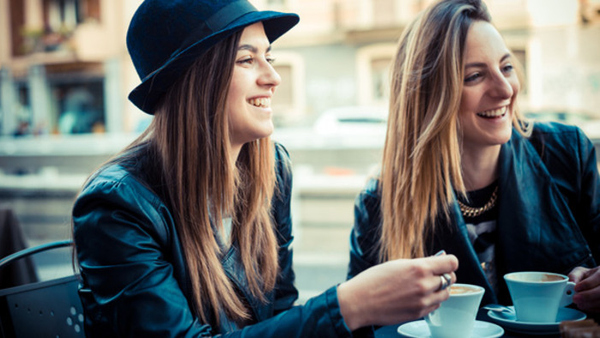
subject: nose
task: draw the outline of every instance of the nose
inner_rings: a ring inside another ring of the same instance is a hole
[[[500,72],[493,78],[493,81],[491,91],[491,95],[498,98],[505,99],[511,98],[513,96],[518,85],[514,86],[513,82],[519,80],[514,77],[509,75],[508,77]]]
[[[278,86],[281,82],[281,78],[271,63],[264,61],[260,69],[260,74],[258,80],[259,85],[264,86],[274,87]]]

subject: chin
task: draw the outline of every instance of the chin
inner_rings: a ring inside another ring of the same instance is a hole
[[[512,129],[505,135],[501,136],[497,142],[497,144],[501,144],[500,145],[507,143],[511,138],[512,134]]]
[[[256,137],[256,139],[261,139],[266,138],[271,136],[274,130],[274,128],[269,128],[271,129],[264,129],[260,131],[260,132],[255,135]]]

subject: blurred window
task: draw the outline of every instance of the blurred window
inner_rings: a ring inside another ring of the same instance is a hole
[[[273,99],[277,104],[284,105],[289,105],[293,104],[293,86],[292,79],[293,81],[292,66],[290,65],[276,65],[275,68],[277,72],[281,77],[282,79],[281,83],[277,86],[276,94]]]
[[[273,117],[276,124],[285,124],[286,116],[285,117],[286,112],[293,107],[293,88],[294,90],[292,65],[276,65],[274,68],[280,76],[282,80],[278,86],[276,92],[272,100],[272,105],[274,113]]]
[[[358,97],[356,103],[363,106],[380,105],[387,106],[389,97],[389,72],[396,49],[395,43],[382,43],[369,45],[360,48],[356,54],[357,80],[356,79]]]
[[[90,19],[100,21],[100,0],[43,0],[43,5],[44,21],[47,29],[56,32],[66,29],[72,29],[78,24]]]
[[[32,133],[31,126],[33,117],[32,115],[30,99],[30,92],[28,84],[26,79],[15,81],[16,93],[17,93],[16,108],[16,127],[13,133],[14,136],[21,136],[28,135]]]
[[[25,14],[24,1],[20,0],[13,0],[9,1],[10,21],[11,49],[13,56],[23,55],[26,51],[24,47],[24,38],[28,33],[26,29],[24,29],[25,23]]]
[[[389,95],[389,71],[392,59],[388,57],[378,57],[371,60],[372,88],[373,94],[373,98],[375,102],[381,102],[386,101]]]
[[[37,2],[31,2],[20,0],[13,0],[8,3],[10,14],[10,20],[11,48],[13,56],[20,56],[35,52],[49,52],[61,49],[68,49],[68,42],[76,27],[81,23],[88,21],[101,21],[101,15],[100,0],[41,0]],[[31,13],[40,13],[38,15]]]
[[[62,134],[101,133],[105,131],[105,106],[104,77],[101,64],[93,63],[76,63],[51,66],[46,66],[46,70],[50,89],[51,107],[50,111],[53,131]]]
[[[304,105],[304,95],[303,90],[306,86],[304,82],[304,67],[303,60],[298,54],[281,51],[276,51],[275,56],[277,61],[274,64],[274,68],[281,78],[281,82],[278,86],[272,99],[273,119],[275,125],[279,127],[287,125],[292,125],[298,122],[305,114]]]
[[[513,48],[512,51],[513,54],[522,67],[525,85],[521,87],[521,94],[527,94],[528,90],[528,86],[526,85],[528,82],[527,56],[526,51],[525,49]]]

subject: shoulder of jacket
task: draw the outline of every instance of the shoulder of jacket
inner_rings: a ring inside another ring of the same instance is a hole
[[[579,127],[565,124],[557,122],[538,122],[534,122],[531,138],[541,137],[548,138],[560,138],[571,137],[584,133]]]
[[[122,166],[118,164],[112,164],[101,168],[93,174],[90,177],[83,187],[80,196],[87,195],[104,195],[135,196],[136,199],[142,199],[146,200],[152,205],[157,206],[162,203],[158,196],[140,179]]]
[[[286,148],[280,143],[274,141],[274,153],[275,161],[276,173],[278,180],[282,180],[285,182],[291,181],[292,177],[292,164],[290,156]]]

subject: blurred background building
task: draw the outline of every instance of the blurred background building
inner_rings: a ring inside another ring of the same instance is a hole
[[[127,100],[127,94],[140,82],[125,47],[125,36],[129,21],[141,0],[0,0],[0,202],[17,212],[28,241],[32,244],[69,237],[71,204],[86,175],[130,141],[148,125],[150,118]],[[283,80],[273,101],[277,130],[274,136],[290,149],[295,171],[296,265],[303,298],[344,279],[347,260],[347,239],[353,220],[352,204],[368,173],[377,165],[383,143],[389,84],[388,75],[398,38],[409,21],[433,0],[253,0],[257,8],[296,12],[302,17],[299,25],[275,43],[276,68]],[[521,98],[522,109],[537,118],[579,123],[594,140],[600,133],[600,86],[600,0],[487,0],[495,23],[524,67],[527,79]]]

